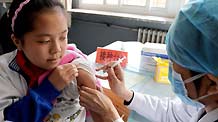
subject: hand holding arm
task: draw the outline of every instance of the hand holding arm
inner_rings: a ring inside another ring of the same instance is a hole
[[[49,77],[48,76],[49,81],[53,84],[56,89],[60,91],[65,88],[68,84],[70,84],[72,80],[74,80],[77,76],[78,78],[78,70],[76,66],[77,65],[75,65],[71,63],[66,63],[68,64],[61,65],[56,67]]]
[[[106,119],[110,119],[115,120],[119,119],[120,117],[118,113],[111,100],[105,95],[99,91],[97,90],[86,87],[81,87],[80,94],[80,104],[85,107],[95,112],[100,114],[106,118]]]

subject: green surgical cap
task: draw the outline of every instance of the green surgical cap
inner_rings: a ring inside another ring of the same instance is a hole
[[[191,0],[181,9],[173,24],[171,26],[166,37],[167,51],[169,58],[178,64],[186,68],[197,72],[206,73],[210,73],[216,76],[218,75],[218,0]]]

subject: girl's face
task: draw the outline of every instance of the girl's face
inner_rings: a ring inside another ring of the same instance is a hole
[[[55,68],[59,63],[65,52],[67,45],[67,35],[68,31],[67,24],[67,20],[66,16],[59,6],[50,10],[42,11],[42,12],[38,14],[34,21],[34,27],[32,32],[29,32],[24,35],[24,43],[22,44],[20,49],[23,50],[24,53],[31,63],[43,69],[49,70]]]

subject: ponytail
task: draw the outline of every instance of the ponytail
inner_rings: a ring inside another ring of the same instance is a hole
[[[7,12],[5,13],[4,14],[0,20],[0,45],[2,46],[2,50],[3,50],[0,54],[2,54],[10,52],[16,49],[16,46],[14,45],[12,40],[11,37],[12,32],[11,27],[10,21],[8,17],[7,16]]]

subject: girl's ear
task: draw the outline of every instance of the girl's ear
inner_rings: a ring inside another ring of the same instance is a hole
[[[22,47],[21,42],[21,40],[17,38],[16,38],[14,34],[13,35],[12,33],[11,38],[13,41],[13,42],[16,46],[18,50],[19,50],[23,49],[20,47]]]

